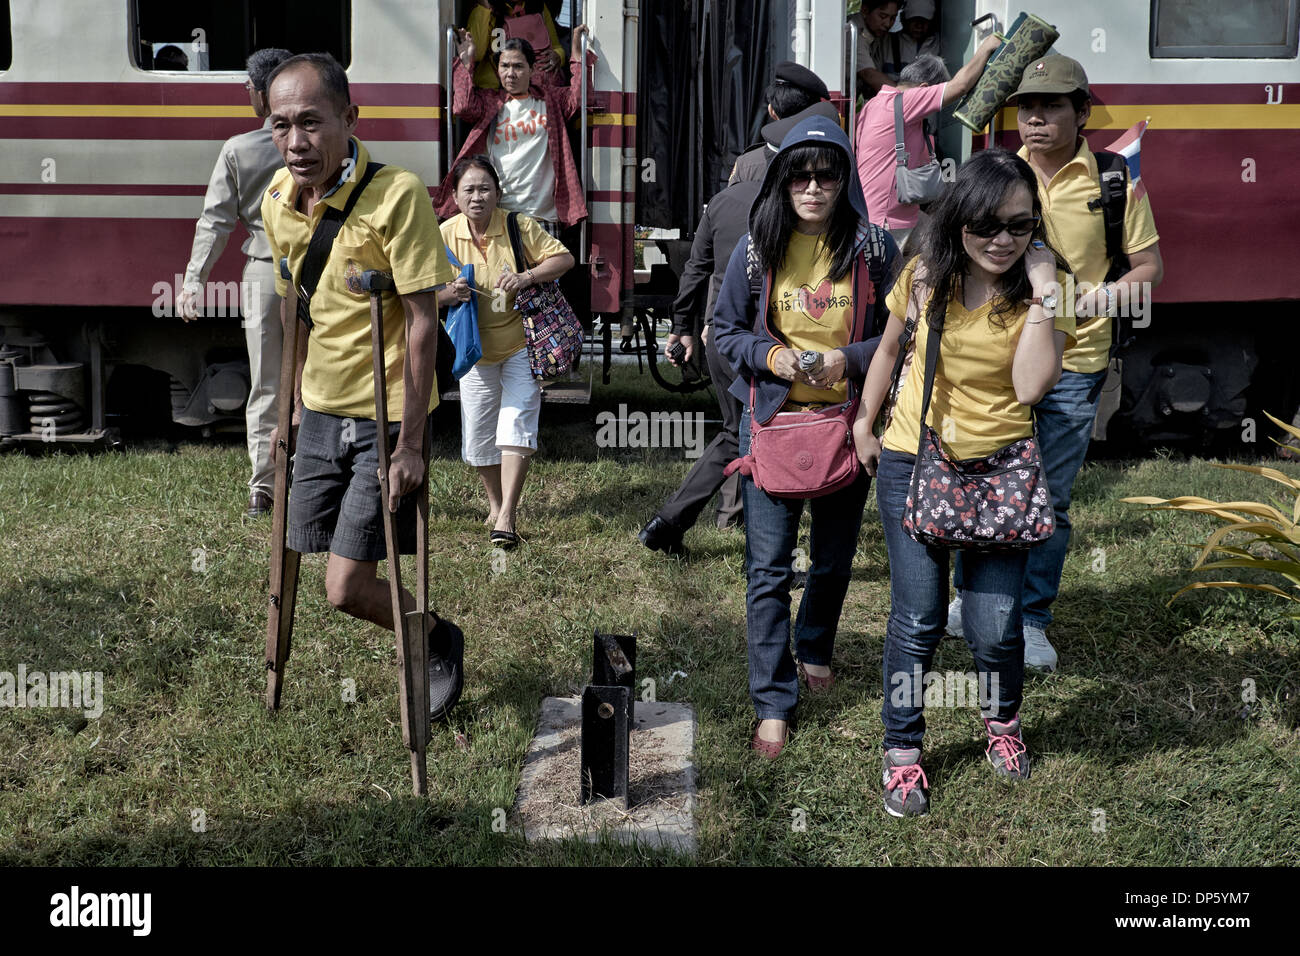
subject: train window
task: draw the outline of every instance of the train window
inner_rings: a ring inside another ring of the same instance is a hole
[[[8,70],[12,65],[12,36],[10,10],[10,4],[5,0],[0,0],[0,71]]]
[[[171,0],[131,0],[135,64],[144,70],[243,71],[248,54],[259,48],[280,47],[296,52],[330,52],[345,68],[350,64],[351,0],[269,0],[265,2],[232,4],[225,0],[196,0],[180,5]]]
[[[1152,0],[1151,56],[1168,58],[1295,58],[1300,40],[1298,22],[1299,0],[1235,0],[1229,4],[1221,0]]]

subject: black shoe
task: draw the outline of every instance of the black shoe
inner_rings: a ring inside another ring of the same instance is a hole
[[[501,530],[492,530],[489,534],[489,539],[492,544],[505,550],[510,550],[516,547],[521,541],[519,535],[513,532]]]
[[[805,588],[808,577],[807,571],[795,571],[791,580],[791,590],[797,590]]]
[[[272,495],[262,490],[255,490],[250,493],[247,511],[248,517],[255,518],[272,513],[274,503]]]
[[[460,628],[443,618],[439,618],[429,636],[428,659],[428,673],[431,721],[445,720],[460,698],[463,688],[464,635]]]
[[[684,532],[656,514],[639,533],[639,539],[644,545],[652,550],[662,551],[670,556],[686,558],[690,554],[682,541]]]

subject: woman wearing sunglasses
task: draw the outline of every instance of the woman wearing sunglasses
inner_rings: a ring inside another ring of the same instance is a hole
[[[730,390],[744,405],[739,431],[741,462],[751,451],[751,420],[769,427],[781,412],[835,409],[854,399],[878,339],[864,340],[875,327],[873,280],[889,275],[898,249],[884,231],[869,223],[847,135],[833,121],[818,117],[802,121],[789,132],[769,166],[749,217],[750,235],[742,238],[731,258],[713,315],[718,349],[738,374]],[[810,566],[793,633],[798,670],[791,652],[790,588],[804,498],[768,494],[742,466],[742,497],[746,528],[747,630],[750,693],[758,721],[750,746],[763,757],[775,758],[784,746],[797,701],[800,674],[812,693],[829,689],[833,683],[830,662],[842,604],[847,590],[869,481],[860,468],[851,482],[811,497]]]
[[[904,528],[902,522],[920,439],[926,361],[931,329],[940,329],[939,352],[927,421],[942,437],[943,451],[951,460],[978,459],[1032,433],[1031,407],[1059,380],[1063,348],[1074,335],[1074,319],[1057,299],[1064,281],[1053,252],[1045,245],[1035,175],[1024,161],[1002,149],[981,151],[961,167],[954,184],[939,198],[918,235],[920,254],[906,264],[888,297],[889,320],[867,376],[853,435],[865,470],[874,476],[890,563],[891,601],[884,652],[884,804],[894,817],[928,812],[929,782],[922,768],[923,682],[947,624],[949,550],[919,543]],[[964,550],[962,559],[972,584],[962,607],[965,636],[974,657],[988,742],[986,753],[998,776],[1027,779],[1031,762],[1019,728],[1024,668],[1020,597],[1028,554],[1027,550]],[[873,425],[890,388],[900,336],[908,319],[915,322],[913,361],[883,435],[873,435]]]

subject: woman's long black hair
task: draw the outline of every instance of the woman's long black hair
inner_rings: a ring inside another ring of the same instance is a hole
[[[962,230],[965,225],[997,218],[997,211],[1015,184],[1026,186],[1032,198],[1032,215],[1041,218],[1029,240],[1046,242],[1036,175],[1026,161],[1006,150],[992,147],[978,152],[959,169],[955,181],[934,204],[917,237],[924,284],[933,291],[926,317],[929,327],[942,329],[949,302],[962,296],[962,282],[969,266],[969,258],[963,244]],[[989,319],[1000,329],[1010,325],[1008,314],[1019,310],[1023,300],[1029,297],[1032,288],[1021,255],[1002,275]],[[1048,245],[1060,265],[1062,258]]]
[[[778,270],[784,262],[790,238],[798,219],[790,198],[788,187],[795,173],[806,168],[835,170],[839,175],[839,183],[827,229],[820,239],[830,251],[832,261],[830,278],[837,282],[847,274],[853,263],[859,215],[848,199],[852,169],[847,154],[836,146],[804,145],[784,150],[774,157],[768,174],[775,186],[757,200],[751,215],[751,239],[763,269]]]

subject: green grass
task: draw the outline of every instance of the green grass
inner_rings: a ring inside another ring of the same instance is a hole
[[[801,730],[777,763],[759,762],[745,748],[753,724],[745,675],[743,535],[702,524],[689,534],[689,565],[646,552],[634,535],[688,469],[679,451],[596,449],[593,416],[606,407],[716,411],[708,392],[680,400],[623,371],[587,408],[544,408],[542,454],[526,486],[520,528],[531,541],[494,575],[476,479],[458,457],[458,428],[440,443],[432,468],[432,601],[468,633],[468,687],[450,725],[434,729],[429,800],[413,800],[398,723],[392,636],[332,611],[323,597],[323,556],[306,558],[282,712],[270,717],[262,706],[268,524],[242,518],[246,461],[239,445],[159,444],[118,454],[0,457],[0,671],[103,671],[105,711],[97,721],[68,710],[0,710],[0,864],[453,864],[680,862],[680,857],[612,845],[526,844],[518,834],[493,832],[493,810],[510,807],[542,695],[575,693],[586,681],[592,628],[639,634],[639,676],[656,678],[660,699],[689,701],[697,711],[699,863],[1295,865],[1300,862],[1300,683],[1295,625],[1263,594],[1194,593],[1165,608],[1213,520],[1143,510],[1117,501],[1127,495],[1261,498],[1259,480],[1173,457],[1089,464],[1075,487],[1075,537],[1051,634],[1063,660],[1061,673],[1029,681],[1023,713],[1036,768],[1028,784],[1003,786],[983,760],[982,732],[975,710],[929,710],[926,766],[934,789],[932,814],[916,822],[888,819],[879,804],[880,660],[888,602],[888,568],[874,501],[869,505],[836,649],[837,690],[801,704]],[[945,641],[933,669],[971,670],[970,654],[960,642]],[[356,681],[356,703],[342,701],[346,679]],[[1256,701],[1243,703],[1243,680],[1254,681]],[[206,832],[192,829],[194,810],[206,815]],[[194,571],[195,549],[203,549],[207,570]]]

